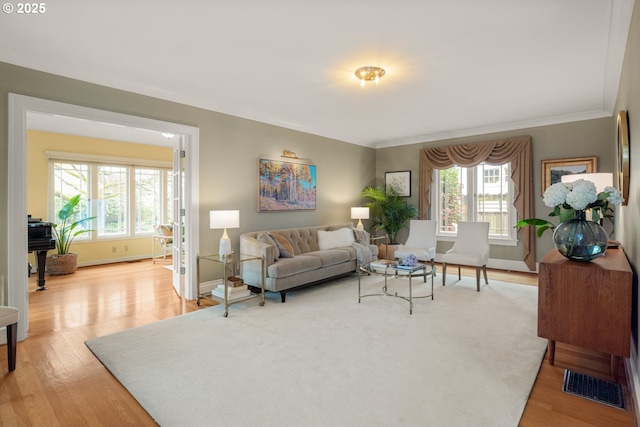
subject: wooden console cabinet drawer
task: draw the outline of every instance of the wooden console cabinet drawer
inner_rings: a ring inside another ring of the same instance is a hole
[[[630,357],[631,310],[632,296],[632,271],[623,250],[620,248],[607,250],[606,255],[589,262],[570,261],[553,248],[541,261],[539,268],[538,335],[549,340],[548,353],[550,365],[554,363],[555,343],[557,341],[605,353],[611,354],[611,375],[616,381],[621,357]]]

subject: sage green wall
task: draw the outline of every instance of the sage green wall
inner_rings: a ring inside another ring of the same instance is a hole
[[[485,141],[529,134],[532,138],[534,173],[534,193],[541,196],[536,198],[535,213],[536,217],[546,218],[550,210],[542,201],[541,178],[541,161],[548,159],[594,156],[598,157],[598,172],[614,172],[616,159],[615,154],[616,141],[613,131],[616,123],[612,117],[582,121],[467,137],[427,142],[388,148],[378,149],[376,159],[376,174],[382,180],[386,171],[412,170],[412,180],[411,203],[418,207],[418,189],[419,153],[422,148],[442,146]],[[500,246],[491,246],[491,258],[515,261],[523,261],[523,247],[519,243],[518,247]],[[548,233],[536,241],[536,257],[538,261],[553,247],[551,233]],[[451,246],[451,242],[439,242],[437,252],[442,254]],[[406,238],[407,231],[405,230],[400,239]]]
[[[618,209],[616,221],[616,237],[620,240],[634,271],[634,289],[638,290],[638,269],[640,265],[640,235],[638,221],[640,217],[640,188],[638,184],[640,176],[640,5],[636,1],[631,23],[616,107],[616,111],[626,110],[629,118],[630,182],[628,204]],[[638,332],[640,328],[640,320],[638,316],[640,301],[639,292],[633,292],[636,298],[633,302],[633,308],[634,318],[632,323],[636,354],[640,353],[640,345],[638,338]],[[640,360],[636,359],[636,371],[640,373]]]
[[[230,238],[237,243],[239,234],[245,231],[350,222],[350,206],[360,205],[360,190],[375,178],[375,150],[355,145],[163,100],[83,82],[0,62],[0,241],[5,243],[0,246],[0,275],[7,275],[8,250],[6,246],[8,227],[7,219],[8,191],[7,161],[8,155],[8,94],[13,93],[198,127],[200,131],[200,253],[217,253],[220,231],[209,229],[209,209],[239,209],[241,213],[241,229],[229,230]],[[308,158],[317,168],[317,207],[316,211],[257,213],[258,158],[280,159],[283,149],[294,151],[299,157]]]

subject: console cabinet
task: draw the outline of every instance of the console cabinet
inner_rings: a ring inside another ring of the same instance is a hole
[[[621,357],[630,357],[631,312],[632,296],[632,271],[622,248],[608,249],[605,255],[589,262],[578,262],[569,260],[554,249],[547,254],[539,264],[538,335],[548,339],[548,356],[550,364],[554,365],[555,341],[610,354],[612,378],[617,381]]]

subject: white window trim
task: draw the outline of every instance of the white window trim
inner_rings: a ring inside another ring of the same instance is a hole
[[[171,171],[173,167],[172,162],[154,160],[80,153],[45,150],[48,161],[49,176],[53,175],[53,163],[57,162],[84,163],[95,165],[100,165],[104,164],[118,166],[124,166],[131,170],[140,167],[156,168]],[[127,205],[127,213],[129,221],[126,234],[98,235],[97,230],[77,237],[73,243],[83,244],[126,239],[143,239],[154,235],[154,231],[142,232],[136,232],[134,223],[135,217],[135,204],[128,200]],[[97,168],[90,167],[90,190],[92,194],[97,194]],[[135,190],[135,181],[129,172],[127,175],[130,200]],[[48,209],[52,218],[56,216],[52,195],[48,199]],[[161,184],[162,200],[166,200],[166,182],[164,172]],[[49,178],[49,194],[53,195],[54,191],[53,184],[54,180]]]
[[[489,237],[489,241],[490,245],[503,246],[518,246],[518,235],[517,231],[513,226],[517,221],[517,211],[512,204],[509,210],[509,217],[510,225],[508,238]],[[430,204],[430,218],[439,218],[440,204],[440,170],[433,169],[431,189],[432,200],[436,200]],[[457,239],[457,233],[445,232],[440,232],[439,227],[436,231],[436,237],[438,241],[453,242]],[[509,191],[513,198],[514,188],[513,181],[508,177]],[[474,190],[476,186],[476,173],[469,174],[472,181]],[[475,193],[472,197],[475,197]]]
[[[76,161],[94,163],[101,163],[119,165],[128,165],[152,167],[167,169],[172,169],[172,162],[154,160],[123,157],[99,155],[80,153],[54,151],[46,150],[45,154],[50,161]]]

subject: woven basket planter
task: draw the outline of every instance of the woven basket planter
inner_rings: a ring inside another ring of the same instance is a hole
[[[46,270],[49,274],[53,276],[58,275],[65,275],[70,274],[76,271],[77,267],[77,253],[70,253],[68,254],[55,254],[47,257],[46,266]]]
[[[395,258],[395,251],[399,249],[402,245],[380,244],[378,247],[379,252],[378,254],[378,258],[381,259],[394,260]]]

